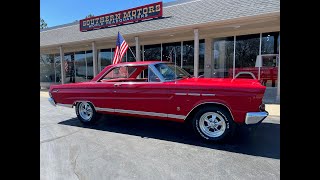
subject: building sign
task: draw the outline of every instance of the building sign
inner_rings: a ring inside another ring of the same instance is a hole
[[[152,19],[162,17],[162,2],[158,2],[156,3],[150,4],[130,9],[103,15],[92,17],[80,20],[80,31],[84,32],[85,31],[100,29],[110,27],[112,27],[123,24],[134,23],[139,21]]]

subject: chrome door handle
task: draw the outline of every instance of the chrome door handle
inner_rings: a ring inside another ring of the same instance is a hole
[[[119,84],[114,84],[115,87],[121,86],[120,82]]]

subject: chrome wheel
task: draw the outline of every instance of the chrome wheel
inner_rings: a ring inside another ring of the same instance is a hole
[[[93,110],[90,105],[90,104],[85,102],[81,102],[79,105],[79,114],[83,120],[88,121],[90,121],[93,115]]]
[[[199,126],[202,132],[206,135],[213,138],[221,136],[225,131],[226,129],[226,123],[223,117],[219,114],[215,112],[205,112],[200,118],[199,122]]]

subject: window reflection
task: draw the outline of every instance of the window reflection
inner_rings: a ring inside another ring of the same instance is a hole
[[[261,61],[260,77],[262,84],[268,87],[276,87],[277,85],[278,70],[279,52],[279,45],[280,39],[279,32],[271,32],[269,33],[263,33],[262,36],[261,55],[262,53],[261,59],[262,63]]]
[[[61,77],[61,61],[60,54],[55,54],[54,58],[55,62],[55,81],[56,83],[60,83],[62,82]]]
[[[194,73],[194,41],[184,41],[183,44],[183,69],[185,69],[188,73],[193,75]]]
[[[136,53],[135,46],[131,46],[130,49],[131,47],[132,53],[128,47],[128,49],[126,53],[127,55],[127,62],[134,62],[137,60],[135,59]],[[132,54],[133,52],[134,54],[135,55]]]
[[[145,45],[144,48],[144,61],[156,60],[160,61],[161,59],[161,44],[157,44],[153,45]]]
[[[175,58],[176,60],[176,62],[177,66],[181,66],[181,42],[176,42],[174,43],[168,43],[162,44],[162,50],[163,48],[162,55],[162,61],[166,61],[175,63]],[[176,51],[176,57],[175,57],[175,53]],[[175,51],[174,50],[175,47]]]
[[[233,64],[234,44],[234,38],[232,37],[225,37],[227,38],[222,38],[214,39],[213,42],[213,54],[212,52],[213,59],[213,63],[212,67],[213,72],[212,73],[212,77],[217,77],[222,78],[233,77],[233,70],[232,72]]]
[[[100,71],[101,71],[107,66],[112,64],[112,62],[111,62],[113,57],[112,56],[112,49],[100,49],[99,53],[98,54],[98,62],[100,62]]]
[[[40,82],[55,82],[55,76],[54,59],[54,55],[50,54],[40,54]]]
[[[93,59],[92,50],[88,50],[90,51],[86,51],[86,55],[87,67],[87,79],[89,80],[93,79],[94,75],[93,74]]]
[[[75,82],[75,78],[74,63],[74,53],[65,53],[64,60],[65,58],[65,70],[66,74],[65,81],[67,83],[73,83]]]
[[[76,52],[75,55],[75,82],[83,82],[87,80],[86,78],[87,74],[87,67],[86,58],[85,51],[79,51],[81,52]]]
[[[193,75],[194,73],[194,41],[184,41],[183,44],[183,69],[185,69],[188,73]],[[204,53],[205,47],[204,40],[202,39],[200,40],[199,41],[199,75],[202,75],[204,72]]]

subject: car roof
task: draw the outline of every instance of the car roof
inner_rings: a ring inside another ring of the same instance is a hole
[[[167,61],[163,61],[155,60],[154,61],[151,60],[147,61],[143,61],[131,62],[127,62],[119,63],[113,66],[125,66],[129,65],[129,66],[133,65],[131,66],[138,65],[147,65],[152,64],[163,63],[161,62],[165,63],[169,63]]]

